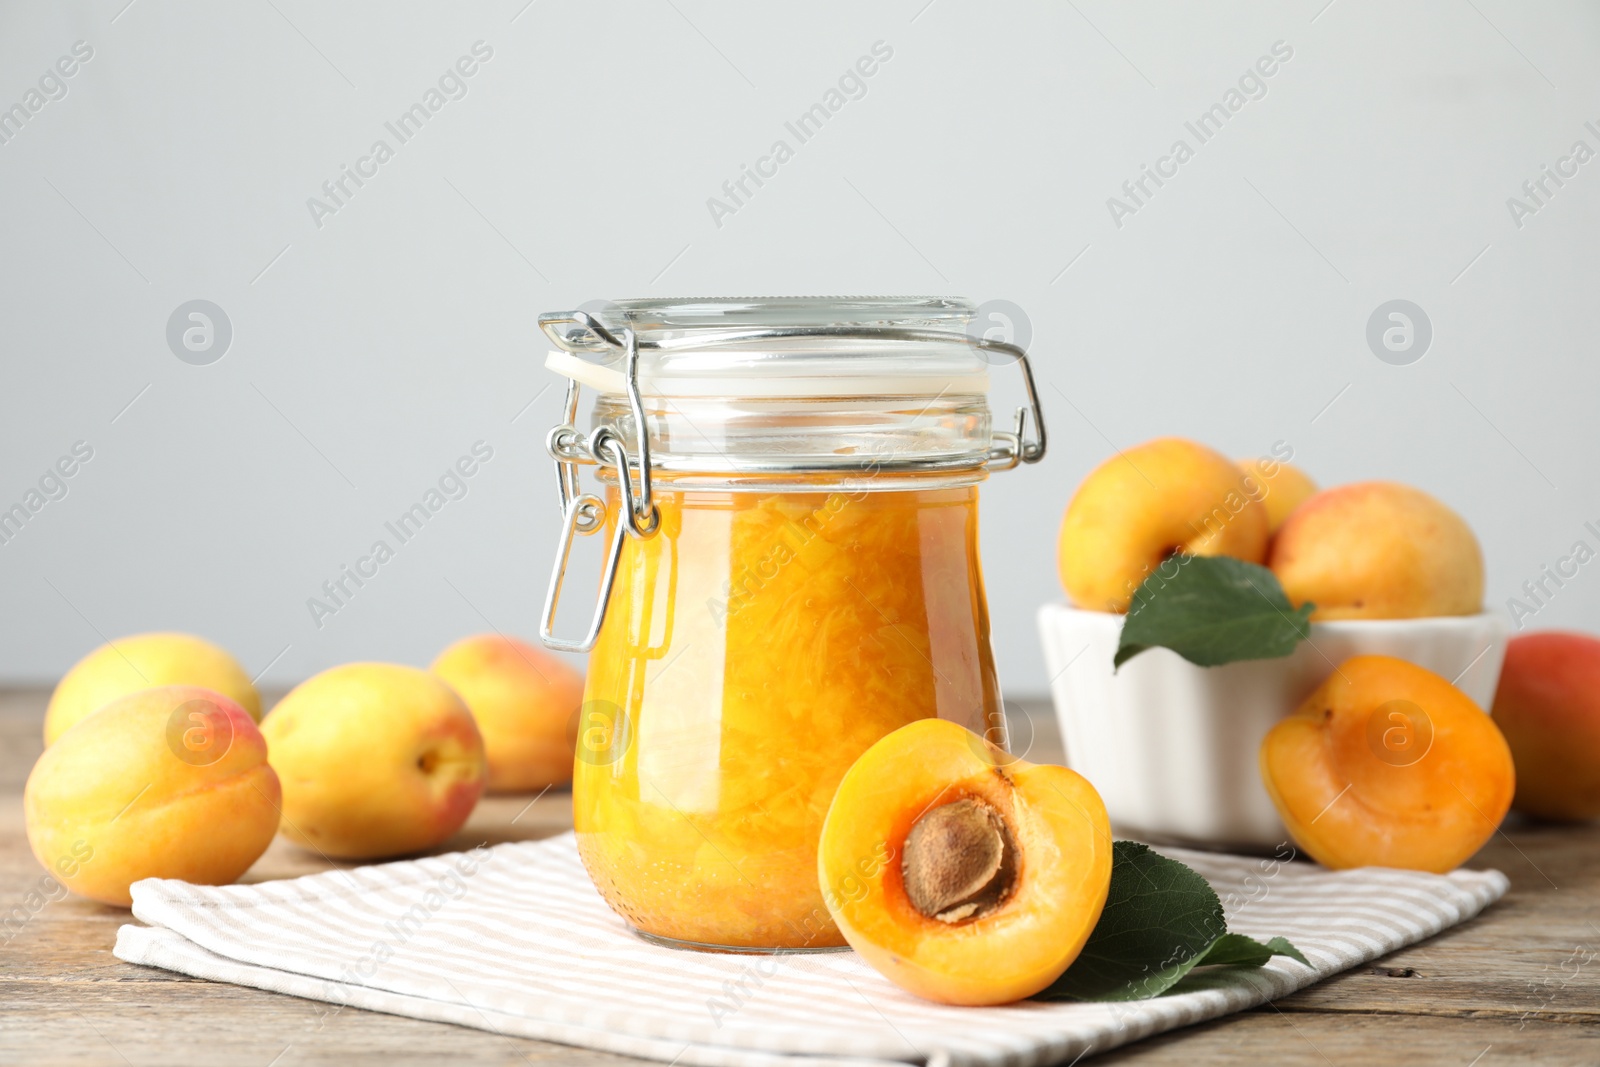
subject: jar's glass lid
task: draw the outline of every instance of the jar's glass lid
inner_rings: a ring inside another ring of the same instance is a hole
[[[989,365],[1001,361],[976,345],[975,306],[967,300],[942,297],[782,297],[774,298],[642,299],[592,303],[576,311],[542,315],[540,326],[557,347],[545,361],[550,370],[607,394],[625,393],[623,350],[614,341],[631,329],[638,343],[638,391],[645,396],[736,396],[753,397],[985,395],[989,390]],[[602,337],[596,323],[612,336]]]

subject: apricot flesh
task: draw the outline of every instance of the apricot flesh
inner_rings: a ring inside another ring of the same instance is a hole
[[[1086,610],[1126,612],[1134,592],[1150,572],[1175,553],[1200,556],[1228,555],[1258,564],[1266,558],[1269,528],[1268,514],[1257,498],[1261,487],[1247,484],[1245,473],[1227,457],[1194,441],[1163,437],[1124,451],[1091,472],[1076,491],[1065,513],[1059,536],[1059,571],[1065,591],[1076,606]]]
[[[1506,737],[1518,773],[1513,808],[1528,815],[1556,821],[1586,821],[1600,816],[1600,639],[1582,633],[1539,632],[1516,637],[1509,642],[1493,706],[1493,718]]]
[[[1267,733],[1260,750],[1260,766],[1266,789],[1294,840],[1317,861],[1330,868],[1382,866],[1446,873],[1468,859],[1494,834],[1510,805],[1516,781],[1509,747],[1489,715],[1444,678],[1406,661],[1384,656],[1360,656],[1347,660],[1290,715]]]
[[[1099,918],[1109,889],[1113,845],[1106,810],[1093,786],[1070,769],[1017,760],[957,723],[927,718],[901,727],[869,748],[843,777],[823,824],[818,863],[820,887],[832,918],[851,946],[892,982],[925,999],[956,1005],[1001,1005],[1035,995],[1056,980],[1078,955]]]
[[[240,706],[258,723],[261,717],[260,698],[249,676],[229,652],[196,636],[182,633],[145,633],[117,639],[94,650],[70,668],[57,685],[48,704],[44,726],[44,744],[49,745],[73,725],[115,699],[145,688],[174,685],[197,686],[218,692]]]
[[[383,663],[353,663],[329,669],[296,686],[266,717],[261,728],[283,787],[283,835],[295,843],[329,857],[364,859],[389,857],[422,850],[441,843],[461,828],[483,791],[487,771],[482,739],[471,715],[457,694],[438,678],[417,668]]]
[[[1396,483],[1376,481],[1341,486],[1318,493],[1295,509],[1274,537],[1268,562],[1293,604],[1315,603],[1314,620],[1389,619],[1468,615],[1482,611],[1484,568],[1479,542],[1466,522],[1446,505],[1420,490]]]
[[[440,653],[429,669],[457,692],[469,709],[483,737],[488,764],[487,791],[494,793],[529,791],[567,783],[572,779],[579,708],[583,701],[584,676],[551,653],[515,639],[492,633],[463,638]]]
[[[279,825],[280,781],[267,762],[267,746],[252,717],[235,702],[211,690],[186,685],[144,689],[115,700],[62,734],[42,755],[29,776],[23,797],[29,844],[41,864],[68,889],[106,903],[128,906],[131,883],[147,877],[171,878],[212,885],[229,884],[241,876],[268,847]]]

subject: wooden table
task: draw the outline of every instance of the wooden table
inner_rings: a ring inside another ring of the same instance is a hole
[[[1175,1032],[1094,1059],[1094,1064],[1254,1065],[1495,1067],[1502,1064],[1600,1065],[1600,828],[1561,828],[1516,824],[1499,834],[1471,865],[1498,867],[1512,879],[1508,896],[1467,925],[1262,1008]],[[284,1067],[306,1064],[371,1064],[614,1063],[640,1064],[626,1057],[346,1008],[331,1014],[320,1003],[124,964],[110,955],[117,928],[131,918],[127,911],[69,896],[50,902],[0,934],[0,1063],[143,1065],[186,1063]],[[0,692],[0,916],[19,906],[44,875],[26,844],[20,794],[38,752],[45,692]],[[488,798],[451,847],[547,836],[570,826],[570,795],[551,793],[530,806],[525,798]],[[328,863],[279,839],[245,879],[268,880],[324,870]],[[1060,750],[1047,708],[1033,707],[1038,733],[1030,758],[1050,758]]]

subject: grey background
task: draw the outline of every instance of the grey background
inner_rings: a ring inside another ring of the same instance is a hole
[[[1060,512],[1079,479],[1113,450],[1165,433],[1193,436],[1235,455],[1262,454],[1281,440],[1322,484],[1385,476],[1421,485],[1464,513],[1484,542],[1493,610],[1600,521],[1594,433],[1600,159],[1589,163],[1519,228],[1506,201],[1581,138],[1600,150],[1600,12],[1594,4],[1472,0],[1120,5],[922,0],[755,5],[705,1],[436,3],[109,2],[0,4],[0,108],[10,108],[79,39],[95,54],[0,152],[0,509],[16,503],[80,439],[94,455],[0,552],[0,681],[46,683],[103,638],[153,628],[191,629],[221,642],[272,685],[357,657],[425,664],[449,639],[491,627],[533,635],[558,521],[542,435],[559,413],[534,326],[535,315],[601,297],[849,292],[942,293],[1013,300],[1028,311],[1052,439],[1046,463],[994,478],[983,492],[983,548],[1002,679],[1014,696],[1046,689],[1033,610],[1059,594],[1053,552]],[[453,500],[335,615],[316,627],[306,604],[480,439],[495,452]],[[493,58],[320,229],[306,202],[376,139],[479,39]],[[1294,57],[1135,214],[1114,223],[1106,201],[1157,159],[1278,40]],[[1435,334],[1425,358],[1404,367],[1379,361],[1365,342],[1368,315],[1392,298],[1423,306]],[[169,314],[195,298],[224,307],[234,334],[224,358],[200,367],[176,359],[165,340]],[[797,147],[784,129],[879,40],[894,54],[813,140]],[[706,202],[782,136],[796,156],[719,228]],[[1600,625],[1600,562],[1581,568],[1529,625]]]

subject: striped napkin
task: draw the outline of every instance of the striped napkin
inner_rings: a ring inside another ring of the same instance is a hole
[[[1028,1065],[1061,1062],[1263,1003],[1461,923],[1503,895],[1509,883],[1499,871],[1458,871],[1442,876],[1377,868],[1335,872],[1308,865],[1163,848],[1210,879],[1226,905],[1230,929],[1257,937],[1288,936],[1315,968],[1278,956],[1261,969],[1220,968],[1194,977],[1176,994],[1129,1004],[1027,1002],[998,1008],[953,1008],[921,1001],[885,981],[851,952],[771,955],[710,954],[657,947],[634,936],[591,887],[569,832],[556,838],[252,885],[208,887],[152,878],[133,885],[133,914],[148,926],[124,925],[114,951],[120,960],[327,1002],[329,1014],[350,1006],[649,1058],[715,1067],[807,1067],[826,1064]]]

